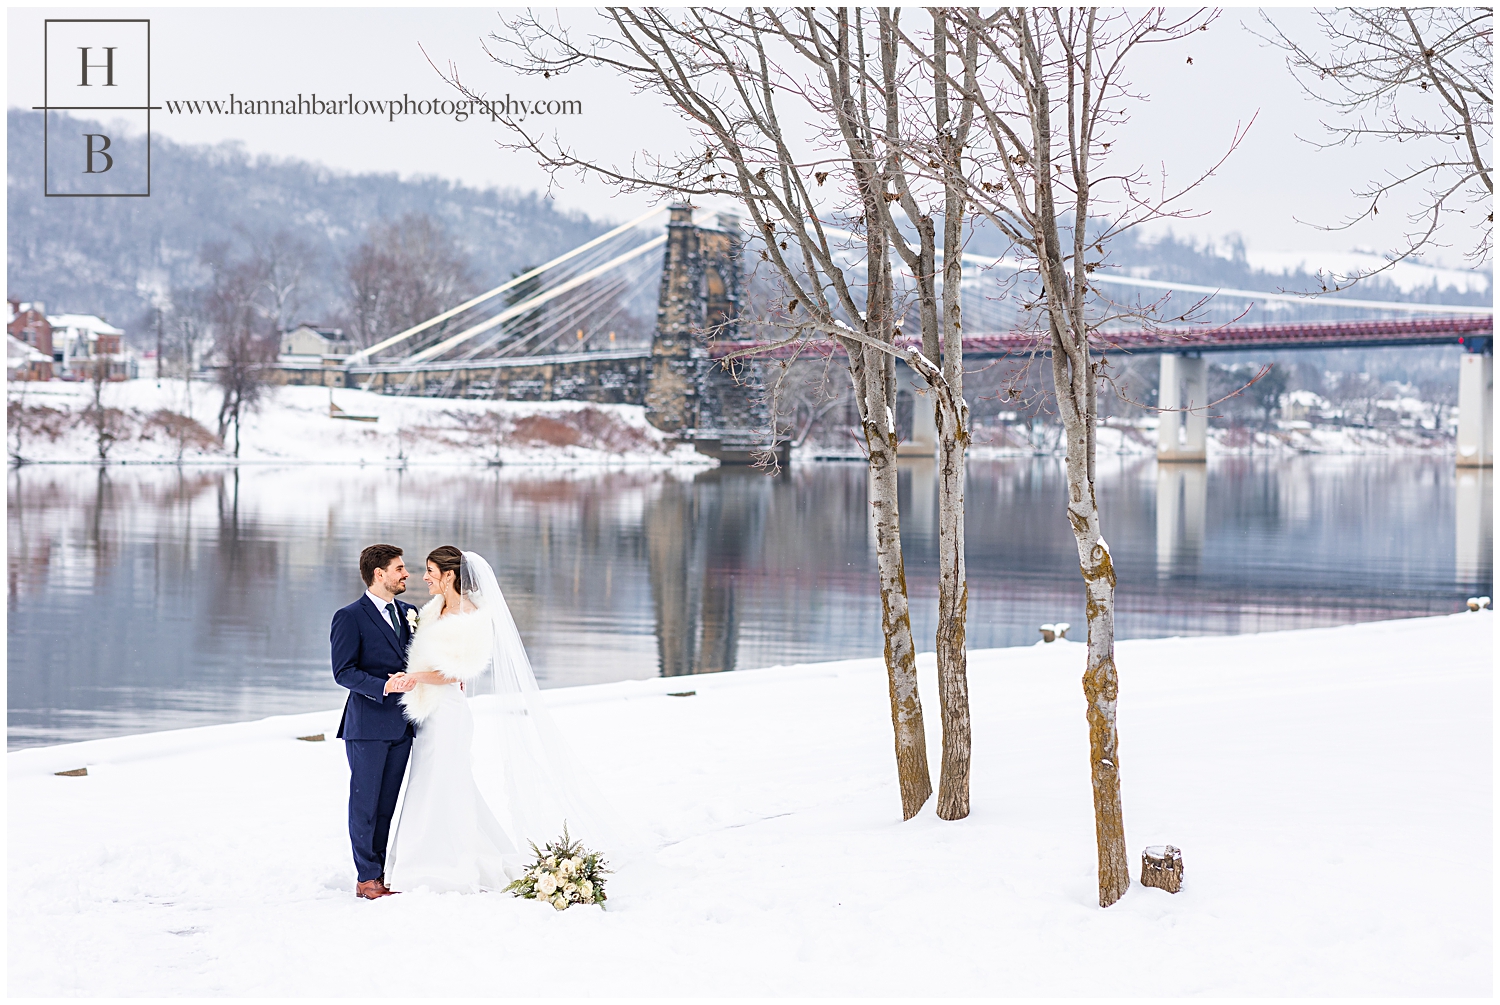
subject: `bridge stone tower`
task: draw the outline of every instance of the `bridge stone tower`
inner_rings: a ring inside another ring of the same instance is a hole
[[[750,463],[754,449],[765,446],[769,415],[762,397],[760,363],[743,361],[728,371],[709,358],[708,341],[737,341],[744,293],[743,239],[737,218],[721,214],[716,229],[695,225],[691,206],[671,206],[657,317],[645,397],[647,420],[657,428],[694,443],[697,449],[726,463]]]

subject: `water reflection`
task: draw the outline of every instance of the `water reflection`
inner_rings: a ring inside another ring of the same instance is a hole
[[[1205,539],[1205,524],[1207,512],[1207,466],[1200,463],[1158,463],[1157,472],[1156,526],[1157,573],[1159,578],[1169,578],[1173,575],[1198,571]]]
[[[30,466],[9,473],[9,742],[11,747],[332,707],[341,699],[326,664],[328,617],[361,589],[354,563],[363,544],[389,539],[419,557],[438,544],[457,543],[492,558],[545,687],[880,654],[879,610],[862,464],[801,465],[780,479],[729,469],[701,472],[311,468],[218,470]],[[1491,593],[1490,474],[1455,474],[1448,459],[1306,458],[1173,466],[1113,457],[1101,466],[1100,501],[1120,580],[1118,624],[1122,637],[1266,630],[1453,611],[1471,593]],[[1059,509],[1065,483],[1057,460],[1030,459],[970,464],[968,543],[972,647],[1034,643],[1040,622],[1083,621],[1076,552]],[[902,462],[900,486],[914,629],[924,650],[935,632],[936,485],[930,460]]]
[[[1479,582],[1486,578],[1492,562],[1493,470],[1466,468],[1458,470],[1456,479],[1455,580],[1459,584]]]

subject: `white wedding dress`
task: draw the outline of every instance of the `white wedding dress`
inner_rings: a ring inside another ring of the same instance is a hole
[[[409,672],[435,671],[470,684],[467,694],[459,685],[419,685],[402,696],[404,712],[417,726],[402,803],[388,848],[386,882],[393,891],[474,892],[501,889],[524,872],[530,856],[520,851],[558,838],[564,831],[617,861],[643,847],[647,839],[621,818],[578,763],[541,694],[523,644],[493,570],[480,555],[464,551],[459,580],[463,610],[440,617],[444,599],[436,597],[422,609],[408,655]],[[495,694],[483,697],[487,767],[504,776],[489,803],[476,783],[473,760],[475,721],[468,702],[475,680],[491,673]]]
[[[488,806],[475,781],[472,762],[474,720],[465,691],[456,683],[445,685],[421,684],[402,698],[407,717],[417,725],[404,797],[388,850],[386,882],[393,891],[472,892],[503,889],[521,865],[516,846]],[[444,600],[437,596],[423,607],[408,658],[408,672],[436,671],[470,684],[490,669],[493,634],[490,618],[479,610],[439,616]]]

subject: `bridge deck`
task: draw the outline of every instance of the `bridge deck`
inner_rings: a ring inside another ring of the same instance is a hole
[[[1493,316],[1467,316],[1404,319],[1220,326],[1196,329],[1130,330],[1100,332],[1099,349],[1136,355],[1270,350],[1295,350],[1443,345],[1482,345],[1493,336]],[[351,374],[363,375],[450,371],[477,371],[576,363],[649,359],[652,348],[644,346],[579,353],[499,357],[451,361],[357,363],[344,368]],[[1050,353],[1036,332],[977,333],[964,338],[964,355],[978,359]],[[843,351],[831,339],[807,343],[799,349],[790,346],[768,351],[765,355],[784,359],[796,355],[822,357]],[[750,341],[720,341],[709,344],[709,356],[716,359],[749,349],[764,349],[774,343]],[[918,347],[919,341],[907,337],[898,343],[905,347]],[[307,364],[309,369],[318,369],[322,364]]]
[[[1493,317],[1471,316],[1386,320],[1244,325],[1228,325],[1201,329],[1129,330],[1100,332],[1100,348],[1110,351],[1141,354],[1443,345],[1459,345],[1477,338],[1490,338],[1493,334]],[[1036,332],[972,334],[964,337],[964,356],[976,358],[1022,356],[1037,351],[1050,352]],[[772,344],[765,342],[717,342],[709,348],[711,356],[718,358],[734,352]],[[800,354],[824,356],[841,350],[829,340],[803,346]],[[782,359],[793,355],[793,346],[773,351],[772,355]],[[916,339],[901,339],[902,346],[919,346]]]

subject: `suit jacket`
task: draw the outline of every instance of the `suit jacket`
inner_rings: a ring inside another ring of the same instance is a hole
[[[405,669],[411,633],[407,614],[418,609],[398,598],[394,601],[403,630],[399,634],[390,627],[383,614],[366,594],[334,614],[331,629],[331,655],[333,676],[337,683],[349,690],[337,737],[355,740],[367,739],[396,740],[414,734],[402,711],[399,693],[385,694],[384,687],[390,676]]]

